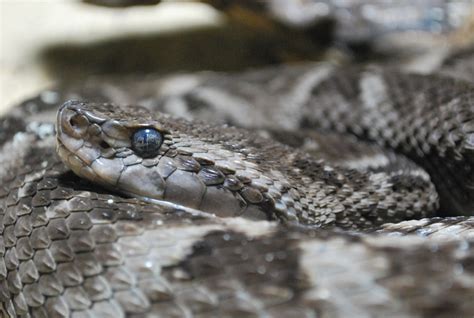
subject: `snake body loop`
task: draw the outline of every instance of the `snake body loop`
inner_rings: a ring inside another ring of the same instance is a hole
[[[134,88],[135,82],[67,88],[52,92],[58,98],[49,103],[38,97],[27,102],[1,121],[0,217],[0,296],[4,316],[63,317],[146,317],[157,314],[167,317],[198,316],[249,316],[274,317],[324,315],[344,317],[355,312],[363,315],[423,317],[449,309],[449,314],[467,318],[474,310],[471,300],[474,295],[472,264],[473,212],[473,91],[471,84],[437,76],[423,76],[376,69],[340,70],[328,65],[310,64],[280,67],[231,75],[210,73],[164,78],[141,83],[140,90]],[[136,142],[144,143],[143,131],[152,132],[153,150],[145,153]],[[452,213],[466,216],[438,218],[433,216]],[[119,97],[108,92],[122,90]]]

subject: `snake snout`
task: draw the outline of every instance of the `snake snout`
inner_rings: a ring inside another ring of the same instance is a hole
[[[132,118],[132,114],[125,114],[118,106],[83,102],[69,101],[62,105],[58,112],[57,123],[57,152],[64,163],[78,175],[113,189],[130,194],[156,198],[162,198],[164,189],[164,182],[159,173],[154,169],[142,164],[141,152],[145,154],[144,158],[158,161],[163,152],[161,148],[162,134],[150,125],[143,128],[139,125],[133,125],[125,119]],[[138,144],[131,143],[138,138]]]

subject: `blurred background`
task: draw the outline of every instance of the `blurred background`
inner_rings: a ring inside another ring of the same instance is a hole
[[[1,96],[0,115],[20,101],[62,81],[80,81],[92,75],[118,76],[206,70],[229,71],[280,63],[293,63],[306,60],[323,60],[338,63],[373,61],[385,61],[387,56],[411,70],[428,71],[453,47],[469,47],[473,42],[473,24],[474,0],[389,0],[385,1],[355,0],[284,0],[250,1],[207,0],[199,1],[169,1],[147,0],[0,0],[0,92]],[[127,6],[140,2],[150,5]]]
[[[182,42],[169,41],[172,34],[197,29],[216,28],[221,22],[221,18],[217,11],[208,6],[198,3],[164,3],[157,6],[143,6],[124,9],[113,9],[85,4],[77,0],[0,0],[1,27],[0,42],[0,91],[1,95],[0,114],[8,107],[64,78],[78,78],[96,73],[142,71],[164,67],[171,68],[176,64],[187,63],[195,58],[177,55],[191,52],[190,47],[178,47]]]

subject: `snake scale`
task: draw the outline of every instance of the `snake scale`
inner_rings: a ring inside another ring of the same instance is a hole
[[[384,317],[471,317],[474,312],[474,217],[474,84],[445,75],[414,75],[383,67],[339,67],[324,63],[305,63],[230,74],[209,72],[113,81],[92,78],[84,83],[45,91],[18,106],[0,120],[0,217],[0,314],[9,317]]]

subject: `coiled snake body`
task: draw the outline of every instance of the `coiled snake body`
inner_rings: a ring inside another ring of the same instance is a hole
[[[0,316],[14,317],[464,317],[474,316],[474,171],[474,91],[471,66],[462,68],[456,62],[443,73],[463,80],[435,75],[405,74],[389,68],[338,68],[328,64],[301,64],[233,74],[203,73],[113,82],[93,79],[81,85],[46,91],[22,104],[0,120]],[[259,3],[203,0],[239,16],[250,13],[249,21],[267,30],[286,31],[299,40],[314,39],[312,20],[303,17],[320,17],[322,12],[358,13],[360,2],[291,2],[269,1]],[[309,23],[298,32],[255,17],[269,11],[269,16]],[[383,26],[374,33],[384,34],[397,27],[395,22],[386,24],[376,15],[361,15]],[[137,1],[93,1],[110,5],[133,5]],[[349,18],[340,38],[355,32]],[[456,7],[455,3],[437,8],[435,16]],[[390,13],[397,3],[377,4]],[[411,8],[419,13],[428,5],[423,1]],[[373,28],[362,32],[370,37]]]
[[[256,316],[260,317],[435,316],[467,317],[473,313],[474,278],[471,216],[435,218],[436,213],[473,215],[474,91],[471,84],[447,78],[398,73],[371,68],[342,70],[323,64],[305,64],[230,75],[209,73],[172,77],[141,83],[83,85],[83,89],[50,91],[24,103],[2,121],[0,211],[1,215],[0,260],[0,297],[5,315],[43,317],[109,317]],[[154,130],[162,140],[153,152],[140,153],[133,136],[144,129]],[[146,106],[120,107],[112,103]],[[54,118],[56,107],[66,100]],[[202,121],[188,121],[192,115]]]

